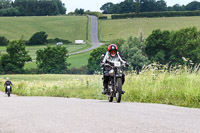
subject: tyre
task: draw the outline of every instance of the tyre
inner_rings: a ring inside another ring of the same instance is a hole
[[[108,97],[109,102],[113,102],[113,97]]]
[[[8,97],[10,97],[10,90],[8,90],[7,93]]]
[[[119,78],[117,80],[117,88],[118,86],[116,96],[116,100],[119,104],[121,102],[122,88],[122,80],[123,79]]]

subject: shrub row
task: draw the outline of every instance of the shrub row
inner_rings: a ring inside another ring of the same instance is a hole
[[[99,19],[107,19],[107,16],[100,16]]]
[[[83,66],[79,68],[70,68],[66,70],[64,70],[63,74],[88,74],[88,70],[87,66]],[[25,69],[23,73],[22,71],[22,74],[47,74],[45,72],[38,68],[33,68],[29,69]],[[1,72],[0,70],[0,73],[1,74],[4,74],[2,73]]]
[[[52,43],[63,42],[65,44],[71,44],[72,42],[71,41],[58,38],[54,38],[56,39],[47,39],[48,43]]]
[[[90,12],[86,11],[85,13],[84,11],[84,14],[93,15],[99,18],[99,17],[103,16],[103,14],[99,12]]]
[[[136,14],[136,13],[121,14],[117,14],[116,16],[116,14],[111,16],[112,19],[122,19],[131,18],[146,17],[150,17],[148,18],[155,17],[171,17],[186,16],[200,16],[200,11],[167,11],[163,12],[145,12]]]

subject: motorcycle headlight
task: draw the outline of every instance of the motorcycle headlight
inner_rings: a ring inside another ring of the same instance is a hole
[[[112,68],[109,72],[110,77],[111,76],[114,76],[114,70]]]

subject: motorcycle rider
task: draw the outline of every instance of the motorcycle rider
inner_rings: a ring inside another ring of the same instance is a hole
[[[129,66],[129,64],[127,63],[125,58],[118,52],[118,48],[117,45],[113,44],[110,44],[108,47],[108,51],[103,54],[102,53],[101,60],[101,66],[104,67],[103,70],[103,86],[104,86],[102,94],[107,94],[108,90],[108,84],[109,76],[109,72],[112,68],[109,66],[104,66],[105,62],[106,64],[108,60],[112,62],[115,61],[120,61],[121,63],[127,65],[125,66]],[[122,74],[122,86],[125,80],[125,76],[126,75]],[[122,94],[126,93],[124,92],[126,91],[122,91]]]
[[[7,94],[7,86],[13,86],[12,82],[9,80],[9,76],[8,78],[7,76],[6,81],[4,84],[5,90],[5,94]],[[10,87],[10,91],[12,92],[12,87]]]

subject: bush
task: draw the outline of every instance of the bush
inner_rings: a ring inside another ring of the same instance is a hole
[[[1,36],[0,37],[0,46],[5,46],[9,43],[9,39],[8,41],[5,37]]]
[[[0,9],[0,16],[19,16],[20,14],[19,9],[17,8],[12,7],[8,8],[4,8]]]
[[[161,62],[159,63],[165,64],[170,62],[174,64],[178,63],[182,64],[184,63],[182,59],[182,57],[188,58],[194,62],[195,63],[200,63],[200,33],[195,26],[191,28],[187,28],[176,31],[177,32],[171,31],[173,32],[168,31],[154,30],[151,35],[147,38],[145,43],[146,45],[145,51],[151,61],[152,62],[156,61],[157,62]]]
[[[48,35],[43,31],[39,32],[36,32],[30,39],[28,45],[41,45],[47,43],[47,39]]]
[[[0,74],[4,74],[4,70],[2,66],[1,57],[0,59]]]
[[[84,13],[84,14],[93,15],[97,17],[103,16],[103,14],[99,12],[93,12],[87,11],[85,12]]]
[[[136,13],[120,14],[116,14],[111,16],[112,19],[122,19],[131,18],[146,17],[171,17],[186,16],[200,16],[200,11],[165,11],[163,12],[144,12],[136,14]]]
[[[101,69],[100,62],[102,54],[104,54],[107,50],[107,45],[104,45],[100,47],[96,49],[95,49],[92,51],[88,60],[88,66],[87,64],[89,74],[92,74],[96,71],[100,72],[102,71]]]
[[[24,72],[23,68],[25,64],[25,62],[30,61],[31,61],[31,57],[28,54],[28,53],[25,48],[25,45],[22,40],[18,40],[20,41],[11,41],[8,45],[6,49],[6,50],[8,54],[5,54],[1,56],[2,66],[6,74],[7,73],[22,73]]]
[[[100,16],[99,19],[107,19],[107,16]]]
[[[171,49],[169,47],[170,41],[170,37],[171,33],[170,32],[166,30],[167,31],[162,31],[159,29],[152,31],[152,34],[148,36],[148,37],[145,42],[146,45],[145,52],[148,56],[150,61],[152,62],[156,61],[162,63],[160,64],[165,64],[170,62],[169,57],[170,59],[170,53]]]
[[[134,37],[136,38],[129,37],[124,43],[122,46],[121,51],[123,55],[127,60],[127,61],[133,68],[133,70],[136,70],[138,74],[139,73],[144,65],[148,65],[150,62],[143,49],[145,46],[144,41],[142,37],[138,38]]]
[[[68,69],[66,73],[69,74],[88,74],[88,70],[87,66],[83,66],[79,68],[70,68],[69,71]]]
[[[66,47],[61,46],[57,45],[58,46],[47,46],[47,48],[41,49],[37,51],[36,52],[37,57],[36,58],[37,62],[36,62],[39,69],[40,69],[45,73],[54,73],[59,74],[63,73],[67,70],[67,66],[69,66],[70,65],[66,63],[66,59],[69,57],[66,55],[68,52],[66,48]]]
[[[50,43],[56,44],[58,42],[63,42],[63,44],[71,44],[72,42],[71,41],[58,38],[54,38],[56,39],[49,39],[47,40],[49,44]]]

